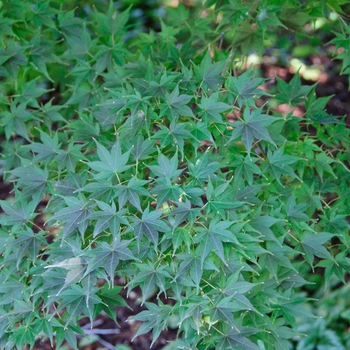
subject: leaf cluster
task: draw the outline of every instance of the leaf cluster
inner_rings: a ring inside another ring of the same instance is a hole
[[[113,0],[106,6],[90,6],[90,1],[76,8],[58,1],[10,1],[2,2],[0,17],[0,40],[0,107],[1,165],[4,179],[13,184],[13,194],[0,202],[0,348],[5,349],[33,347],[37,337],[44,333],[57,348],[65,340],[77,350],[76,334],[84,334],[79,321],[86,315],[92,322],[102,311],[117,322],[115,309],[127,305],[115,283],[116,276],[124,279],[128,293],[138,286],[141,290],[141,302],[147,309],[131,318],[143,322],[134,337],[152,331],[153,344],[172,319],[177,319],[179,339],[175,344],[188,349],[288,349],[297,333],[297,318],[307,319],[314,316],[304,305],[311,302],[302,290],[308,286],[310,272],[322,269],[326,286],[338,281],[346,283],[346,274],[350,272],[349,245],[349,131],[342,118],[328,115],[324,109],[329,98],[317,98],[314,85],[303,85],[298,72],[289,83],[277,78],[277,93],[273,95],[261,87],[265,82],[252,67],[237,75],[233,51],[236,47],[241,56],[254,49],[262,53],[264,40],[277,29],[302,30],[301,25],[326,15],[329,8],[342,14],[335,1],[309,2],[290,1],[280,8],[277,1],[207,1],[190,9],[182,5],[168,10],[159,32],[142,32],[130,19],[130,8],[120,12]],[[303,106],[306,110],[302,117],[271,111],[269,100],[292,107]],[[340,33],[335,44],[341,46]],[[226,45],[233,32],[237,35]]]

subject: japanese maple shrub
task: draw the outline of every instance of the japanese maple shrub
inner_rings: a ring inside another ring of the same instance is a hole
[[[327,114],[325,108],[330,97],[316,98],[316,85],[303,85],[298,72],[289,83],[278,78],[274,92],[260,87],[267,81],[251,68],[236,74],[236,69],[252,50],[262,53],[279,31],[303,31],[303,25],[321,17],[327,21],[330,13],[341,16],[343,1],[287,1],[281,8],[280,1],[208,1],[188,7],[168,8],[161,19],[159,31],[141,31],[137,21],[132,21],[132,7],[121,12],[114,3],[82,1],[76,9],[73,2],[8,0],[1,2],[0,27],[0,63],[1,167],[4,180],[13,183],[13,191],[1,202],[0,237],[0,347],[7,350],[34,344],[37,337],[47,336],[58,350],[64,339],[77,350],[76,334],[84,334],[78,320],[87,315],[92,322],[103,311],[116,321],[116,308],[128,304],[118,293],[124,287],[129,292],[140,286],[142,303],[147,308],[132,318],[143,322],[134,337],[152,331],[154,342],[170,322],[176,320],[179,337],[171,346],[182,349],[289,349],[296,340],[297,324],[317,315],[305,289],[315,268],[325,274],[322,289],[337,281],[346,282],[345,274],[349,272],[349,225],[346,219],[349,212],[349,130],[342,119]],[[339,55],[345,75],[349,70],[349,25],[342,19],[332,44],[345,50]],[[290,107],[290,113],[283,114],[272,109],[278,103]],[[303,117],[292,115],[296,106],[304,108]],[[115,275],[125,280],[126,286],[115,286]]]

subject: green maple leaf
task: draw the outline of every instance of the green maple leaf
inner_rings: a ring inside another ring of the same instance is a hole
[[[284,154],[284,147],[282,147],[273,152],[269,150],[267,156],[267,161],[264,163],[266,164],[263,170],[263,173],[266,173],[266,170],[270,172],[274,179],[276,179],[279,184],[282,185],[281,180],[281,175],[288,175],[292,177],[297,179],[302,182],[302,180],[297,176],[293,170],[289,165],[294,163],[301,159],[290,155]]]
[[[160,105],[161,109],[161,116],[166,115],[173,117],[169,120],[176,122],[179,116],[184,116],[195,117],[191,109],[188,105],[193,96],[184,94],[179,95],[179,89],[178,84],[170,94],[166,91],[165,103]]]
[[[74,172],[76,167],[77,162],[81,161],[85,161],[88,159],[80,152],[81,148],[83,148],[83,145],[69,143],[67,150],[60,150],[55,158],[55,159],[58,163],[58,170],[61,171],[62,169],[66,169],[71,172]]]
[[[210,221],[208,229],[203,229],[199,228],[199,233],[194,236],[194,241],[199,244],[198,248],[200,249],[201,262],[202,266],[207,256],[212,252],[216,254],[223,262],[225,264],[227,264],[224,252],[223,242],[228,242],[240,245],[235,235],[230,231],[226,229],[233,225],[231,221],[220,221],[216,218]]]
[[[262,108],[255,109],[250,112],[249,108],[245,108],[242,121],[236,121],[232,123],[233,130],[230,138],[228,142],[229,143],[233,140],[241,136],[243,144],[247,147],[248,156],[250,156],[251,149],[255,138],[261,140],[267,141],[277,147],[273,140],[272,140],[266,127],[274,122],[276,118],[270,116],[262,113]]]
[[[165,70],[162,75],[158,74],[155,78],[155,80],[150,81],[149,84],[148,89],[148,93],[153,96],[160,96],[166,99],[166,95],[168,91],[176,89],[176,85],[174,82],[176,75],[172,75],[168,76]]]
[[[295,247],[304,253],[305,260],[313,267],[314,257],[316,256],[320,258],[327,259],[333,261],[335,260],[330,253],[323,245],[324,243],[329,242],[334,235],[330,233],[323,232],[317,233],[313,233],[313,234],[309,232],[301,241],[301,242]]]
[[[288,28],[281,22],[277,16],[277,11],[279,11],[280,7],[275,5],[269,5],[271,6],[261,7],[259,12],[257,16],[258,24],[263,30],[264,35],[269,26],[270,27],[276,27],[280,26],[285,28],[286,29]]]
[[[278,242],[272,241],[268,241],[267,246],[266,244],[267,249],[262,255],[259,261],[259,265],[260,264],[268,269],[272,274],[277,282],[279,283],[279,279],[278,270],[280,266],[282,266],[294,271],[297,272],[291,263],[290,259],[285,254],[297,254],[292,249],[282,245]]]
[[[92,322],[93,318],[95,305],[101,303],[100,298],[96,294],[98,289],[92,287],[88,295],[86,292],[81,286],[77,285],[72,285],[70,288],[60,293],[60,298],[62,299],[59,306],[55,311],[57,313],[65,307],[69,316],[66,321],[66,326],[73,320],[77,318],[81,314],[89,315]],[[50,301],[53,302],[54,300]]]
[[[301,221],[305,221],[307,222],[312,218],[310,218],[306,215],[304,211],[306,210],[308,204],[304,203],[296,204],[296,199],[294,194],[293,194],[289,196],[288,200],[285,205],[287,217],[297,224]]]
[[[273,232],[270,228],[273,225],[277,223],[283,221],[280,219],[274,218],[270,216],[259,216],[249,221],[249,226],[256,230],[262,234],[265,240],[273,241],[280,245],[280,241]]]
[[[224,122],[221,113],[228,110],[234,108],[227,104],[222,102],[218,102],[219,95],[218,93],[214,93],[208,98],[204,96],[202,96],[201,103],[197,104],[200,109],[199,113],[204,119],[207,123],[212,121],[220,124],[224,124]]]
[[[165,265],[159,267],[155,267],[151,262],[146,262],[148,263],[136,264],[140,271],[135,277],[131,279],[129,283],[127,284],[128,290],[136,285],[141,285],[142,293],[142,305],[148,297],[149,297],[156,287],[160,288],[160,292],[162,292],[166,295],[166,283],[170,280],[171,276],[168,271],[168,267]]]
[[[304,102],[309,94],[314,88],[316,84],[309,86],[305,85],[301,86],[301,81],[299,73],[297,72],[289,83],[287,83],[278,77],[276,76],[278,89],[281,92],[274,97],[282,103],[287,103],[296,106],[301,103]]]
[[[208,179],[208,177],[215,177],[215,172],[219,169],[220,165],[218,162],[209,162],[209,156],[208,152],[205,152],[200,158],[196,160],[195,164],[193,164],[189,162],[188,165],[189,169],[188,171],[191,176],[193,176],[193,178],[197,180],[200,185],[204,185],[204,181]]]
[[[127,308],[131,309],[122,296],[119,293],[124,287],[118,286],[110,287],[107,283],[96,293],[103,302],[96,306],[97,311],[100,309],[106,312],[110,318],[114,320],[118,326],[117,318],[116,320],[117,313],[115,311],[115,307],[120,306],[124,306]]]
[[[31,165],[27,166],[18,167],[10,172],[17,177],[15,180],[17,187],[22,189],[21,194],[22,198],[31,198],[34,202],[39,203],[42,199],[47,191],[48,183],[48,177],[49,175],[47,169],[42,170],[38,166]]]
[[[5,226],[11,226],[12,230],[15,231],[23,225],[28,223],[32,220],[39,214],[34,212],[38,203],[33,201],[29,202],[22,200],[18,201],[14,204],[4,200],[0,200],[0,205],[5,214],[0,216],[0,223]]]
[[[178,268],[178,270],[174,278],[174,282],[181,278],[185,277],[187,272],[190,271],[190,276],[194,283],[198,293],[200,286],[200,284],[203,273],[203,264],[201,256],[201,247],[196,247],[195,251],[191,251],[191,253],[182,253],[176,254],[176,257],[182,260]]]
[[[192,243],[192,237],[189,230],[186,228],[180,227],[176,227],[171,231],[167,231],[169,232],[165,233],[162,239],[162,242],[167,240],[171,240],[173,245],[172,254],[174,256],[177,250],[184,244],[187,248],[189,250]]]
[[[233,201],[231,197],[231,193],[229,185],[229,182],[225,182],[214,189],[212,182],[209,177],[206,191],[207,201],[205,206],[206,214],[212,212],[219,215],[224,219],[227,215],[227,211],[231,209],[235,209],[241,207],[245,203],[238,201]]]
[[[127,210],[121,210],[117,211],[116,206],[114,202],[110,205],[106,203],[101,201],[95,200],[98,206],[102,211],[94,212],[88,218],[92,220],[97,219],[95,226],[94,225],[93,237],[95,237],[100,233],[108,228],[112,232],[113,237],[118,237],[119,233],[120,224],[128,225],[128,222],[124,215]]]
[[[245,157],[241,155],[235,155],[233,161],[229,163],[229,167],[231,167],[232,166],[235,170],[235,177],[240,178],[243,174],[249,185],[253,185],[253,180],[254,174],[261,175],[262,175],[262,173],[258,165],[254,164],[259,160],[259,158],[251,157],[247,156]]]
[[[159,336],[161,331],[166,328],[168,319],[172,309],[171,305],[163,304],[159,299],[158,304],[146,303],[148,310],[143,311],[136,315],[129,318],[130,320],[134,320],[143,321],[142,325],[139,328],[135,334],[132,340],[134,340],[138,336],[150,332],[152,329],[152,334],[153,338],[151,344],[151,348]]]
[[[84,276],[87,276],[90,272],[94,271],[100,267],[104,267],[109,276],[110,280],[113,286],[114,281],[115,271],[118,265],[120,260],[126,261],[127,260],[135,260],[135,258],[131,251],[127,247],[131,241],[129,240],[122,240],[122,241],[118,238],[116,238],[111,245],[105,242],[100,242],[97,247],[88,251],[83,256],[90,256]]]
[[[200,215],[200,209],[198,208],[193,208],[191,204],[191,201],[186,198],[185,202],[180,202],[174,201],[175,205],[176,203],[176,208],[170,214],[175,216],[175,226],[177,227],[183,222],[187,220],[188,220],[191,225],[193,225],[195,221],[196,217]]]
[[[155,143],[156,142],[150,139],[144,139],[144,137],[140,135],[137,135],[134,140],[133,138],[132,147],[130,144],[132,158],[136,160],[135,161],[148,159],[150,157],[149,155],[155,151],[154,145]]]
[[[105,203],[109,203],[115,198],[116,194],[116,185],[113,185],[109,183],[101,182],[92,182],[80,188],[75,188],[76,192],[82,192],[91,193],[91,196],[88,198],[94,199],[98,199],[105,202]],[[65,181],[64,185],[68,186],[69,189],[70,184],[66,182]],[[62,188],[62,184],[61,184],[56,187]]]
[[[201,82],[202,90],[206,90],[210,89],[216,91],[218,90],[220,85],[223,83],[224,79],[221,74],[223,70],[226,63],[224,61],[212,63],[211,60],[209,50],[208,50],[201,63],[200,66],[194,66],[195,72],[196,75]]]
[[[335,274],[345,285],[346,283],[345,279],[346,273],[350,273],[350,259],[346,256],[346,252],[342,252],[338,254],[337,254],[334,259],[324,259],[318,262],[319,263],[315,266],[318,267],[323,267],[325,268],[325,272],[326,286],[331,281]]]
[[[127,185],[119,184],[116,186],[116,190],[115,195],[118,196],[118,200],[119,208],[123,208],[126,202],[128,201],[140,211],[142,211],[140,200],[140,196],[151,197],[150,193],[143,186],[149,181],[136,179],[134,176],[129,181]]]
[[[160,138],[161,146],[164,147],[174,143],[175,142],[176,147],[180,152],[183,160],[184,156],[184,144],[185,140],[193,138],[193,135],[186,129],[187,123],[176,123],[173,119],[169,126],[169,128],[162,125],[160,125],[160,130],[156,132],[152,137],[156,139]]]
[[[302,317],[307,319],[316,317],[308,310],[309,309],[302,306],[303,305],[301,304],[305,302],[305,298],[295,297],[294,298],[282,299],[280,300],[279,305],[281,314],[282,314],[289,324],[291,324],[294,329],[297,325],[296,318]]]
[[[153,243],[155,249],[157,249],[159,232],[165,232],[169,230],[168,225],[163,221],[158,218],[162,215],[162,211],[159,210],[150,212],[148,206],[142,214],[142,219],[134,217],[131,218],[134,222],[133,226],[135,231],[135,236],[139,247],[143,235],[145,235],[149,241]]]
[[[157,184],[151,191],[152,194],[156,194],[157,196],[157,209],[164,203],[168,201],[169,199],[173,201],[178,201],[182,192],[181,186],[175,183],[171,182],[169,178],[163,178],[165,179],[160,179],[156,182]]]
[[[256,50],[261,57],[264,49],[264,41],[263,34],[262,30],[258,27],[251,26],[250,21],[242,21],[235,31],[235,35],[232,44],[235,48],[239,47],[243,55],[248,55],[252,50]]]
[[[33,120],[38,120],[38,118],[34,116],[34,114],[29,111],[25,103],[17,104],[13,102],[10,106],[10,111],[3,111],[1,117],[1,125],[5,126],[5,134],[7,139],[11,139],[11,135],[16,134],[21,136],[29,142],[30,140],[28,133],[28,129],[26,125],[27,122]]]
[[[45,266],[46,269],[50,269],[47,273],[52,280],[48,284],[45,288],[50,288],[52,283],[54,283],[54,288],[50,289],[50,292],[60,287],[62,287],[55,293],[55,297],[59,296],[62,291],[68,287],[79,282],[83,279],[86,268],[86,262],[84,258],[78,257],[74,257],[72,258],[68,258],[54,264]],[[53,268],[65,269],[67,271],[66,275],[62,274],[58,271],[58,272],[52,271]]]
[[[84,241],[84,234],[89,222],[89,218],[92,212],[92,208],[93,204],[91,202],[84,199],[80,199],[75,197],[64,197],[64,200],[67,204],[69,206],[60,210],[49,219],[50,222],[57,221],[66,221],[63,228],[62,237],[62,243],[69,234],[70,234],[76,229],[78,229]]]
[[[130,150],[125,153],[122,153],[121,148],[119,142],[115,143],[112,147],[110,152],[102,145],[95,140],[97,147],[97,153],[99,157],[100,161],[95,161],[89,162],[86,164],[98,173],[94,175],[95,179],[99,180],[103,180],[110,179],[116,176],[120,173],[123,172],[131,167],[131,165],[126,165],[127,161],[128,162]]]
[[[217,345],[217,350],[233,349],[248,350],[257,350],[261,349],[257,345],[247,338],[249,336],[258,332],[260,330],[248,327],[244,327],[242,328],[238,328],[230,329],[225,333],[224,337],[220,337],[219,342]]]
[[[41,245],[45,245],[46,241],[43,235],[43,232],[35,233],[30,229],[21,231],[17,231],[16,234],[18,236],[13,242],[12,240],[11,246],[15,253],[17,258],[17,269],[19,269],[19,265],[23,258],[28,254],[32,261],[35,261],[39,252]]]
[[[208,126],[206,122],[199,121],[195,123],[191,121],[189,122],[188,123],[189,129],[193,137],[191,141],[192,145],[195,149],[197,151],[200,146],[202,141],[208,141],[212,143],[215,148],[217,147],[214,139],[212,133],[208,130]]]
[[[219,320],[224,322],[232,328],[236,329],[236,325],[233,316],[233,312],[238,311],[236,305],[232,301],[232,296],[228,296],[228,297],[221,298],[217,298],[210,307],[206,310],[209,314],[210,319],[208,323],[209,323],[209,326],[219,321]]]
[[[264,95],[270,95],[257,87],[261,86],[266,80],[262,78],[253,78],[254,71],[252,69],[248,69],[248,70],[239,76],[235,77],[230,76],[226,81],[225,85],[231,93],[229,97],[229,103],[233,104],[236,101],[241,109],[244,104],[251,107],[255,107],[255,100],[260,97]]]
[[[44,161],[46,165],[47,164],[59,153],[60,149],[60,145],[58,142],[58,134],[54,133],[53,137],[51,137],[46,133],[40,130],[40,138],[42,142],[43,143],[32,143],[24,148],[29,149],[36,153],[37,153],[33,160],[39,162]]]
[[[158,165],[149,165],[148,168],[150,168],[153,173],[160,178],[164,179],[168,178],[169,179],[174,180],[180,176],[180,175],[183,171],[182,169],[178,169],[178,157],[177,153],[170,159],[165,156],[164,154],[160,153],[158,157]]]

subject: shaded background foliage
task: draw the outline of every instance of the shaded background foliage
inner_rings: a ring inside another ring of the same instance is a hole
[[[135,334],[134,348],[147,348],[152,341],[149,333],[153,328],[153,348],[165,348],[164,339],[174,338],[178,326],[181,338],[166,348],[266,349],[306,348],[340,349],[349,347],[348,281],[349,135],[344,115],[348,110],[349,31],[347,1],[288,1],[281,7],[279,1],[225,1],[187,2],[174,9],[160,2],[117,2],[3,1],[1,5],[1,92],[2,188],[1,247],[0,328],[1,348],[34,346],[38,330],[58,348],[64,340],[75,348],[77,333],[81,347],[88,342],[105,345],[128,343]],[[125,332],[103,336],[99,330],[117,317]],[[300,340],[290,326],[309,335]],[[313,315],[324,317],[312,323],[308,317]],[[160,333],[166,326],[174,331]],[[97,333],[87,329],[92,323]],[[126,302],[135,310],[129,312]]]

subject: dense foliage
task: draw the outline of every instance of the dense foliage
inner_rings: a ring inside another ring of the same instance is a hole
[[[314,349],[315,344],[325,344],[322,350],[350,348],[348,299],[349,247],[350,172],[349,167],[350,137],[343,118],[329,115],[325,109],[330,97],[317,98],[315,85],[304,85],[298,72],[290,82],[277,78],[277,85],[268,89],[264,78],[253,68],[241,71],[249,53],[278,49],[278,39],[297,40],[297,34],[310,38],[317,33],[333,44],[341,63],[341,74],[348,74],[350,67],[350,27],[344,15],[346,0],[298,1],[252,0],[223,0],[159,8],[160,22],[148,31],[144,21],[122,2],[84,1],[80,2],[3,0],[0,6],[0,108],[1,166],[3,179],[14,186],[11,196],[1,201],[0,238],[0,349],[11,349],[34,344],[36,338],[46,335],[58,350],[64,339],[76,349],[76,333],[84,333],[78,322],[84,315],[93,320],[103,311],[116,320],[115,307],[127,305],[119,293],[123,286],[114,285],[115,276],[123,277],[128,292],[139,286],[146,309],[132,318],[143,322],[134,337],[152,331],[154,342],[170,321],[179,327],[179,339],[168,348],[193,349]],[[276,112],[273,106],[288,105],[289,113]],[[292,114],[296,106],[304,110],[302,117]],[[336,34],[325,32],[327,20]],[[338,329],[327,329],[336,319]],[[342,306],[337,309],[333,303],[342,300]]]

